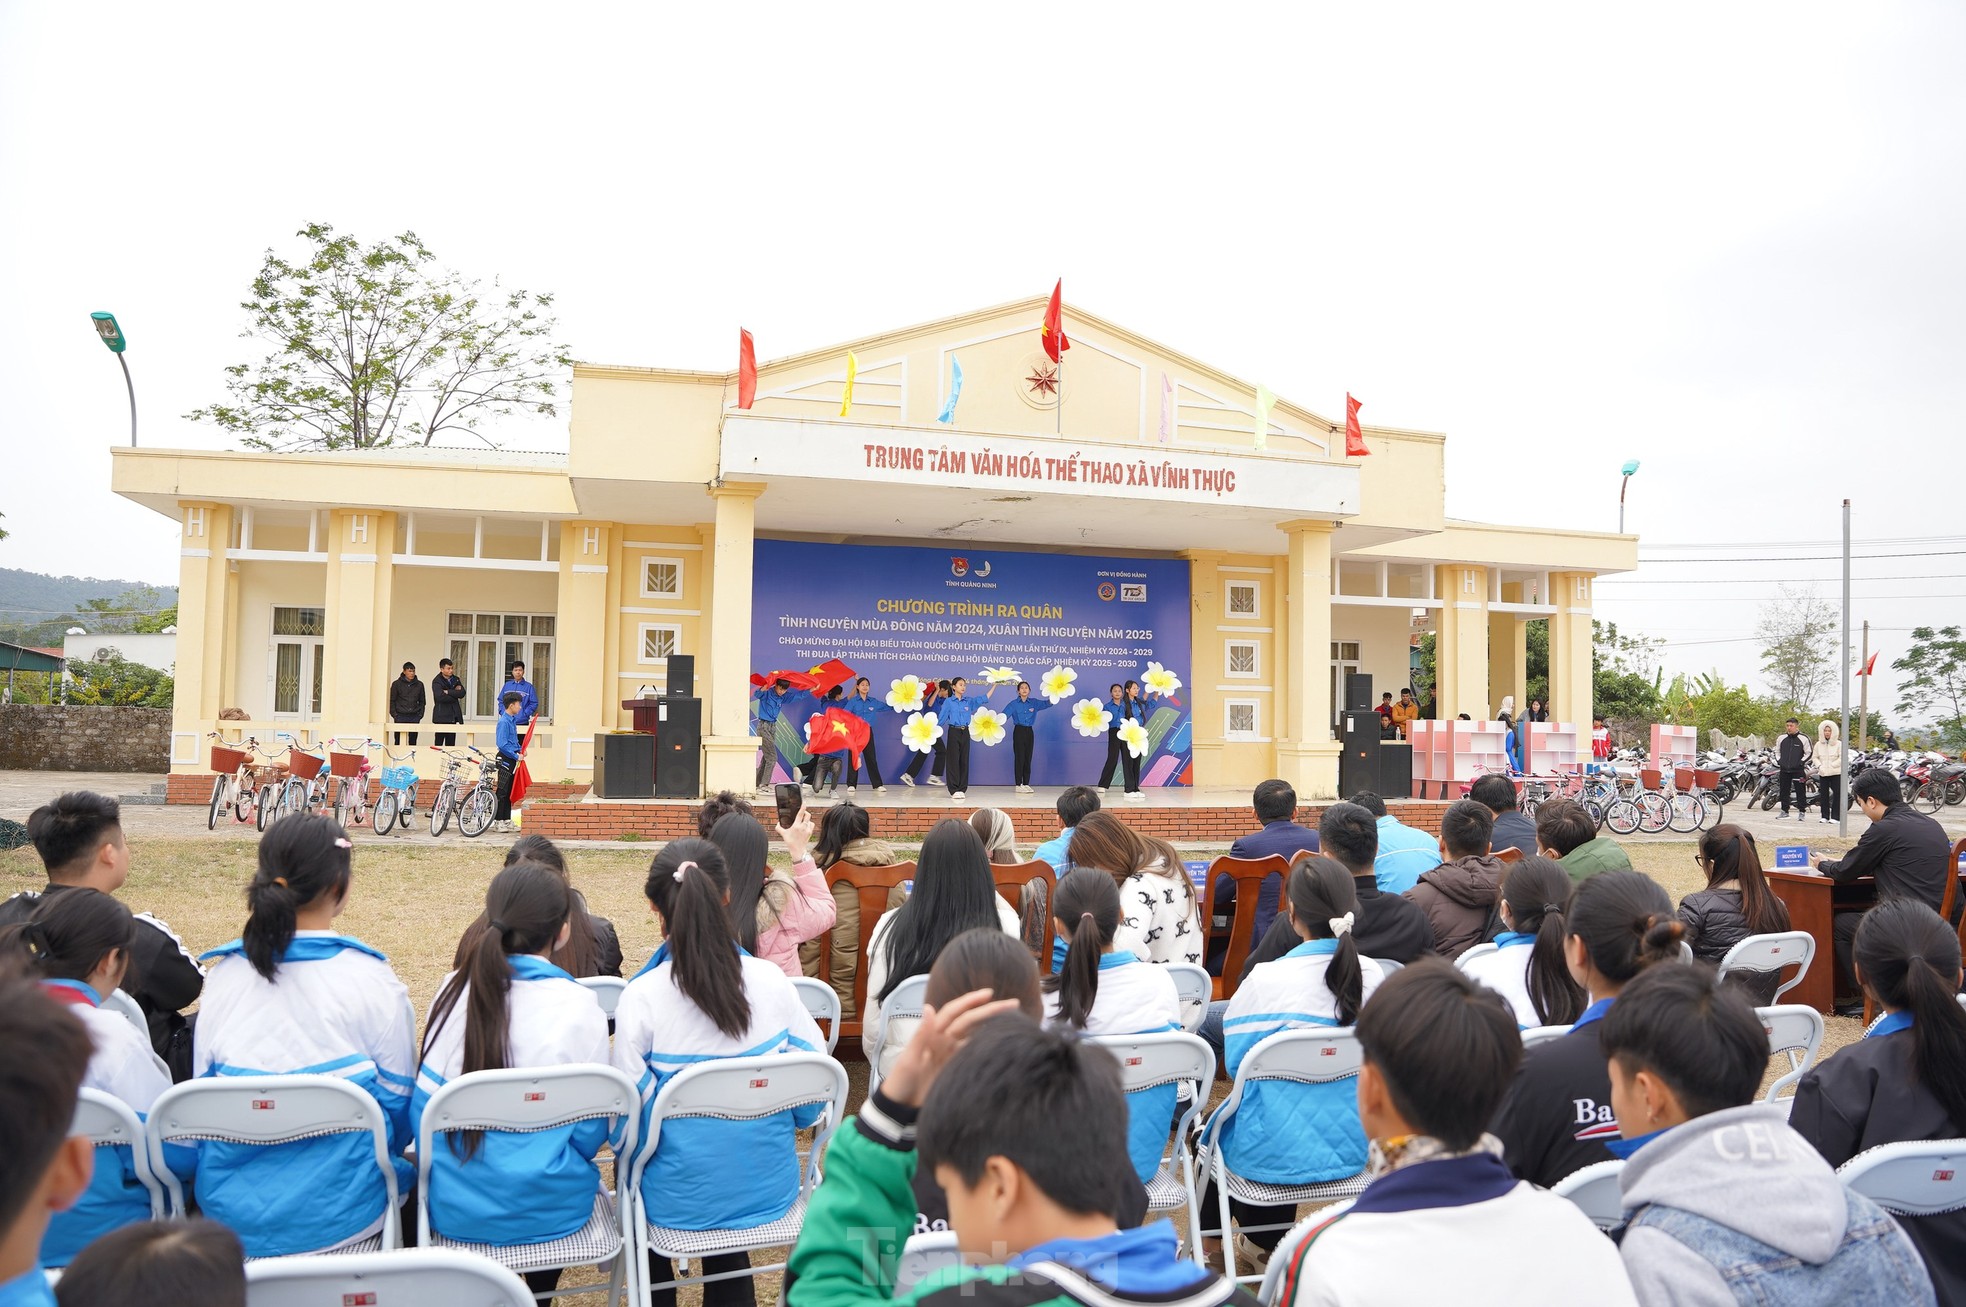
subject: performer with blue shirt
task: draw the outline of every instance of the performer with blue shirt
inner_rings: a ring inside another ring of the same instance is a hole
[[[869,678],[861,677],[856,681],[854,692],[842,705],[843,709],[866,722],[869,728],[868,742],[861,754],[870,783],[877,794],[887,792],[879,768],[873,729],[877,717],[882,713],[892,711],[883,700],[871,696]],[[847,776],[847,793],[850,798],[855,795],[860,768],[856,765]]]
[[[497,803],[492,827],[493,831],[510,832],[513,828],[511,818],[512,792],[523,744],[518,726],[524,710],[524,699],[517,691],[507,690],[501,698],[501,713],[496,722],[495,741],[497,760]]]
[[[1019,680],[1016,689],[1016,699],[1005,707],[1004,714],[1012,725],[1014,791],[1021,793],[1033,793],[1031,781],[1034,740],[1034,721],[1037,714],[1054,706],[1047,700],[1033,697],[1029,682]]]
[[[760,741],[760,754],[756,777],[756,787],[760,796],[769,797],[771,780],[778,758],[775,736],[776,724],[787,700],[791,695],[791,686],[788,680],[780,678],[760,688],[756,695],[756,715]]]
[[[520,726],[529,723],[538,711],[538,699],[535,685],[526,678],[526,664],[515,660],[509,667],[509,679],[501,688],[498,700],[503,705],[506,693],[519,693],[522,706],[518,719]]]
[[[965,800],[969,774],[970,750],[971,741],[968,728],[977,709],[987,706],[993,687],[982,696],[966,696],[967,678],[955,677],[950,684],[950,691],[937,708],[937,719],[944,731],[944,774],[949,795],[953,801]]]
[[[294,814],[272,824],[259,842],[256,874],[247,889],[249,916],[240,938],[203,956],[212,961],[193,1038],[196,1076],[315,1074],[336,1076],[366,1091],[382,1107],[400,1195],[409,1193],[414,1171],[400,1156],[409,1142],[410,1105],[416,1067],[415,1021],[406,989],[381,953],[332,929],[347,902],[351,881],[350,842],[332,817]],[[197,1146],[196,1198],[204,1215],[234,1229],[252,1258],[330,1250],[366,1240],[383,1229],[387,1192],[369,1135],[349,1132],[265,1147],[207,1140]]]

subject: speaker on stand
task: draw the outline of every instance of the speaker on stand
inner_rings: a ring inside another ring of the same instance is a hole
[[[656,798],[695,798],[701,795],[702,727],[702,700],[694,697],[664,697],[657,701],[658,722],[655,740],[654,793]]]
[[[1339,783],[1341,797],[1362,791],[1380,792],[1381,746],[1380,717],[1368,708],[1361,710],[1347,710],[1342,717],[1343,750],[1341,754]],[[1368,697],[1370,691],[1369,678],[1352,678],[1366,680]]]

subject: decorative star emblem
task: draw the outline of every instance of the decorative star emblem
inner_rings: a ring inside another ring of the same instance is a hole
[[[1032,375],[1026,377],[1032,393],[1043,396],[1056,396],[1058,386],[1057,369],[1055,365],[1039,364]]]

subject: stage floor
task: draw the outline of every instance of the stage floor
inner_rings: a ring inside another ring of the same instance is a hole
[[[1055,810],[1056,802],[1068,786],[1035,787],[1035,793],[1019,794],[1010,786],[973,786],[961,802],[953,801],[945,787],[890,785],[884,794],[864,785],[851,792],[843,786],[834,791],[822,790],[807,799],[815,807],[848,800],[869,808],[939,809],[958,810],[964,815],[981,807]],[[1130,810],[1160,808],[1252,809],[1251,787],[1144,787],[1144,801],[1128,802],[1119,786],[1101,794],[1102,806],[1123,813]],[[615,800],[588,798],[588,802],[608,804],[662,803],[700,806],[700,799],[633,799]],[[1418,803],[1444,807],[1446,801],[1409,799],[1389,796],[1388,802]],[[770,800],[753,793],[744,795],[756,805]]]

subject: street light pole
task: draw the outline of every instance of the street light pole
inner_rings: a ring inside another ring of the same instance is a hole
[[[99,311],[90,314],[100,339],[116,355],[124,376],[129,399],[131,423],[131,448],[137,447],[137,415],[132,378],[124,354],[127,342],[113,313]]]
[[[1629,460],[1623,465],[1619,504],[1618,534],[1624,534],[1624,526],[1626,491],[1631,477],[1635,475],[1639,469],[1639,462],[1635,460]]]

